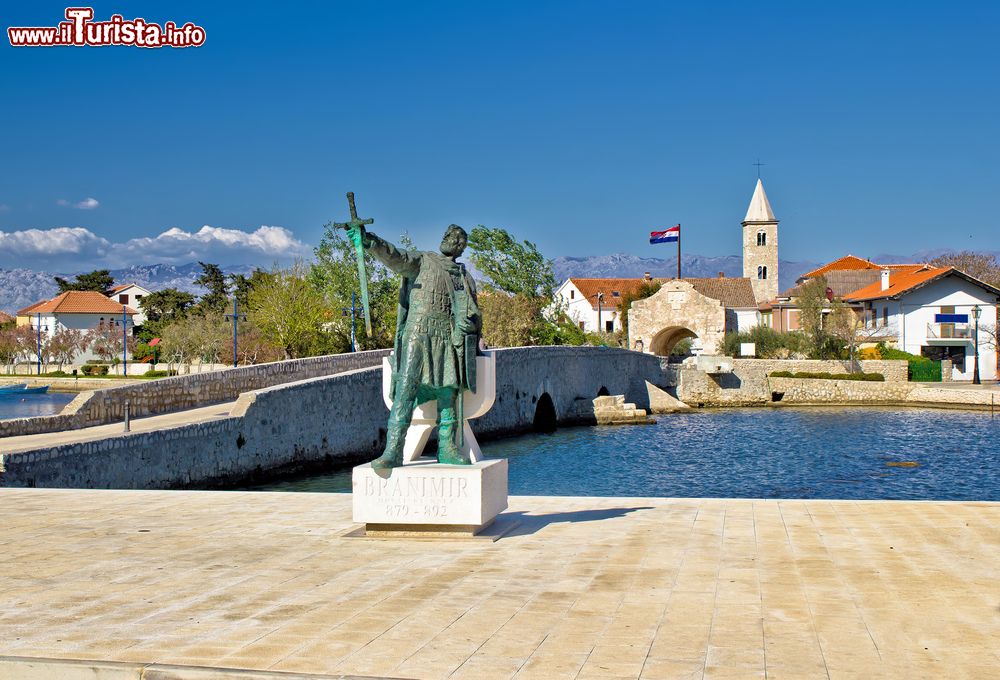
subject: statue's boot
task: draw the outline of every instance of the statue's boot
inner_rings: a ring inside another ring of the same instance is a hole
[[[456,427],[458,423],[455,418],[446,419],[442,418],[439,428],[438,437],[438,451],[437,458],[439,463],[455,465],[470,465],[472,461],[459,450],[455,440]]]
[[[376,470],[384,470],[403,465],[403,455],[406,433],[410,424],[396,421],[390,418],[388,425],[387,442],[384,451],[381,456],[371,462],[372,468]]]

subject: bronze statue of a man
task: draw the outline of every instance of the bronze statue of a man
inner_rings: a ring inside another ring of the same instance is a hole
[[[463,425],[460,391],[466,389],[475,390],[475,358],[478,349],[481,321],[474,281],[462,264],[456,261],[466,248],[469,235],[458,225],[449,225],[440,244],[440,253],[402,250],[360,226],[350,228],[360,232],[362,246],[388,267],[402,276],[393,360],[392,406],[388,423],[387,442],[383,455],[371,462],[374,469],[385,469],[402,465],[404,441],[414,409],[418,404],[436,399],[438,410],[438,462],[466,466],[471,463],[458,444]]]

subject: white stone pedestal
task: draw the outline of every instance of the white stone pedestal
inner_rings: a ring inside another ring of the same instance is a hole
[[[432,461],[417,461],[377,474],[368,463],[354,467],[352,478],[353,521],[365,525],[364,536],[474,536],[492,524],[498,514],[507,508],[508,490],[508,466],[506,458],[476,462],[467,466],[445,465]]]

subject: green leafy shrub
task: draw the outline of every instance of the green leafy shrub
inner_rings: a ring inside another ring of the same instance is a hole
[[[109,366],[107,365],[92,364],[88,362],[89,363],[81,367],[81,370],[84,375],[91,376],[100,376],[107,375],[109,371]]]
[[[178,375],[178,372],[175,370],[171,370],[167,371],[163,370],[149,370],[140,377],[147,378],[156,378],[169,377]]]
[[[922,356],[913,354],[897,349],[886,347],[884,343],[879,343],[876,348],[881,358],[891,360],[906,360],[908,364],[908,377],[909,381],[928,382],[940,382],[942,378],[942,372],[941,363]]]
[[[71,375],[62,370],[57,370],[55,371],[51,371],[46,373],[46,377],[59,377],[57,378],[65,377],[69,377]]]
[[[766,326],[757,326],[748,331],[727,333],[723,339],[722,353],[728,356],[738,357],[741,343],[754,343],[756,347],[756,356],[765,359],[784,359],[794,355],[806,356],[810,351],[811,347],[809,337],[798,331],[780,333]]]

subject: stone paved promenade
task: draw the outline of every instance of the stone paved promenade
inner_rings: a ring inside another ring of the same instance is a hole
[[[4,530],[0,537],[0,655],[132,661],[414,678],[822,678],[981,678],[1000,677],[1000,504],[966,503],[516,497],[510,510],[523,524],[500,542],[384,541],[341,537],[351,527],[348,495],[211,492],[4,490],[0,492]]]

